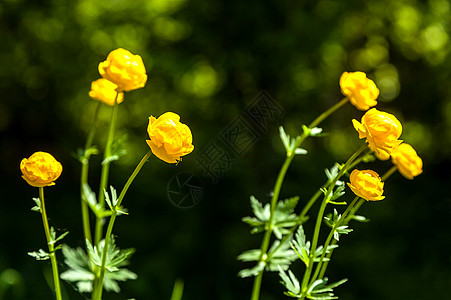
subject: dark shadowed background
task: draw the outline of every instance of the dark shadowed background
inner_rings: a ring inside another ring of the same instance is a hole
[[[195,150],[176,167],[151,157],[133,184],[124,202],[131,215],[118,218],[114,231],[119,247],[136,247],[130,267],[140,278],[122,284],[121,295],[107,293],[105,299],[169,299],[174,282],[178,277],[185,282],[184,299],[249,299],[253,280],[239,278],[236,273],[249,265],[236,260],[237,255],[246,250],[260,247],[261,235],[251,235],[241,218],[250,214],[249,196],[253,195],[266,203],[285,154],[278,137],[278,125],[284,125],[289,134],[301,133],[301,126],[341,99],[338,80],[343,71],[365,71],[381,90],[378,109],[394,113],[404,125],[402,139],[413,145],[424,161],[424,173],[412,182],[395,173],[385,185],[386,201],[364,205],[360,211],[372,222],[355,224],[353,233],[342,238],[329,269],[330,280],[350,279],[346,284],[336,289],[336,294],[345,300],[448,299],[451,291],[451,216],[450,177],[451,115],[450,2],[446,0],[294,1],[121,0],[107,1],[3,0],[0,4],[0,166],[1,207],[0,212],[0,293],[4,299],[52,299],[46,279],[51,279],[49,263],[35,261],[26,253],[46,246],[39,214],[30,210],[38,191],[20,178],[19,161],[39,150],[50,152],[63,164],[64,170],[56,185],[45,190],[50,224],[60,231],[70,230],[65,242],[74,247],[83,245],[78,188],[80,166],[72,154],[83,145],[96,103],[87,97],[91,82],[99,77],[97,67],[112,49],[122,47],[142,56],[150,77],[145,88],[127,93],[125,102],[119,106],[118,134],[127,134],[128,154],[112,165],[110,183],[119,190],[148,148],[145,142],[148,116],[176,111],[193,132]],[[330,136],[305,142],[310,155],[295,157],[282,190],[281,197],[299,195],[305,202],[325,180],[323,169],[345,160],[362,144],[351,124],[351,118],[360,119],[363,113],[348,104],[321,125]],[[284,112],[266,121],[266,127],[256,130],[250,146],[234,156],[234,161],[221,162],[222,171],[216,170],[216,182],[208,171],[204,154],[214,145],[231,154],[221,138],[233,122],[246,121],[246,108],[256,103],[263,90]],[[168,199],[168,185],[178,173],[193,174],[203,188],[201,201],[191,208],[180,209]],[[276,273],[263,276],[262,300],[283,299],[283,288]],[[103,150],[110,109],[104,105],[95,142]],[[100,155],[92,158],[90,185],[98,187]],[[391,163],[378,161],[369,165],[381,174],[391,167]],[[64,288],[71,299],[83,299],[65,282]],[[299,261],[291,267],[296,274],[302,273]],[[311,240],[312,221],[306,225],[306,233]]]

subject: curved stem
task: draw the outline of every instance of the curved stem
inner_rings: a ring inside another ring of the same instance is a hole
[[[102,103],[99,101],[96,106],[93,119],[89,130],[88,135],[85,146],[83,156],[81,159],[82,166],[81,173],[80,185],[81,201],[81,206],[83,226],[84,238],[92,244],[91,228],[90,226],[88,205],[84,196],[83,190],[83,186],[88,183],[89,161],[90,157],[93,152],[88,149],[91,147],[96,128],[98,121],[98,117],[100,109]]]
[[[119,93],[116,93],[115,103],[112,111],[110,124],[104,155],[104,159],[102,163],[101,177],[100,181],[100,185],[98,197],[98,202],[100,206],[100,211],[103,211],[105,204],[105,197],[104,192],[107,186],[109,172],[109,168],[111,161],[107,158],[110,158],[111,154],[111,147],[114,137],[115,128],[117,116],[118,108],[117,98]],[[96,216],[95,239],[95,243],[98,247],[102,234],[103,220],[103,216]]]
[[[309,285],[311,285],[317,278],[321,269],[321,267],[324,261],[325,255],[326,257],[327,250],[336,230],[344,223],[346,223],[344,221],[348,214],[357,202],[359,198],[357,195],[342,215],[339,221],[334,225],[329,234],[324,245],[323,250],[322,257],[321,255],[320,260],[318,263],[316,267],[315,272],[310,281]]]
[[[111,217],[108,224],[107,231],[105,237],[104,244],[102,252],[102,259],[100,269],[100,273],[95,292],[92,300],[101,300],[102,296],[106,262],[108,250],[112,232],[117,215],[117,209],[119,208],[126,193],[131,184],[137,175],[152,153],[150,150],[141,160],[127,181],[122,190],[116,204],[113,208]]]
[[[267,251],[269,247],[270,239],[272,234],[273,228],[273,223],[274,213],[279,196],[280,190],[287,171],[294,157],[295,153],[291,153],[286,155],[287,156],[280,170],[274,187],[273,194],[270,204],[270,217],[268,222],[269,226],[265,232],[261,247],[261,253],[259,261],[262,262],[267,259]],[[314,121],[310,123],[308,127],[312,128],[318,125],[325,119],[342,106],[349,100],[344,98],[326,111],[318,116]],[[262,279],[263,274],[263,270],[255,277],[251,296],[251,300],[258,300],[259,298]],[[298,148],[302,143],[308,136],[308,133],[304,132],[300,137],[297,142],[293,148],[294,149]]]
[[[55,253],[54,242],[50,232],[45,206],[44,193],[43,187],[39,187],[40,209],[46,238],[48,246],[49,251],[49,255],[51,262],[53,276],[53,280],[55,289],[56,299],[59,300],[62,300],[58,269]]]
[[[341,107],[348,102],[348,98],[344,98],[338,102],[326,111],[317,117],[309,126],[309,128],[312,128],[318,125],[325,119]]]
[[[337,181],[340,179],[343,174],[347,171],[349,167],[360,154],[368,147],[366,143],[360,147],[348,160],[341,168],[337,175],[331,182],[324,197],[323,201],[318,214],[311,248],[310,253],[310,257],[308,266],[304,274],[302,282],[301,291],[303,292],[307,290],[307,286],[310,279],[310,276],[313,269],[315,254],[316,249],[320,231],[321,224],[323,219],[325,208],[331,197]]]
[[[394,173],[398,170],[396,166],[392,166],[392,168],[387,171],[381,178],[381,181],[385,182],[384,181],[386,180]]]

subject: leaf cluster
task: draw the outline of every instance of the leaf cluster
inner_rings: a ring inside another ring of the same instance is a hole
[[[95,272],[100,269],[104,244],[103,240],[98,247],[92,245],[87,241],[88,254],[81,248],[73,249],[66,245],[63,245],[62,251],[65,258],[65,263],[69,268],[61,274],[61,278],[67,281],[75,284],[80,293],[86,292],[88,293],[93,291],[93,285],[95,277]],[[132,248],[121,250],[115,244],[115,238],[111,237],[106,257],[104,285],[105,290],[120,293],[120,288],[117,281],[125,281],[130,279],[136,279],[138,275],[123,267],[128,265],[131,255],[136,251]]]
[[[278,202],[275,209],[272,224],[270,224],[270,204],[268,203],[263,206],[262,203],[253,196],[251,196],[250,199],[252,209],[255,217],[245,217],[241,220],[252,227],[251,232],[252,234],[262,232],[266,230],[271,226],[276,238],[281,239],[283,235],[290,233],[289,227],[290,228],[298,224],[298,216],[293,212],[299,200],[299,197],[292,197]]]

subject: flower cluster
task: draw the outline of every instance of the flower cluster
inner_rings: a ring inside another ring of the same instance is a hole
[[[362,117],[360,122],[354,119],[352,122],[355,129],[358,133],[360,139],[366,139],[368,146],[380,160],[387,160],[391,157],[393,163],[402,175],[408,179],[412,179],[422,173],[422,160],[417,154],[413,147],[399,139],[402,132],[402,126],[398,119],[393,115],[370,107],[377,105],[377,98],[379,95],[379,91],[374,82],[366,77],[366,74],[362,72],[344,72],[339,79],[340,87],[342,92],[355,107],[361,110],[368,110]],[[360,171],[354,170],[351,174],[349,186],[356,195],[369,201],[382,200],[383,184],[379,176],[376,172],[370,170]]]

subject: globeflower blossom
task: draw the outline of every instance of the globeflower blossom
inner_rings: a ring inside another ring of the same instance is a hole
[[[167,112],[157,118],[150,116],[147,131],[150,139],[146,141],[150,148],[153,154],[162,160],[168,163],[176,163],[180,161],[182,156],[184,156],[192,152],[194,148],[192,144],[192,136],[190,128],[186,125],[180,122],[180,116],[172,112]]]
[[[376,156],[381,160],[385,160],[389,159],[392,150],[402,142],[399,138],[402,132],[402,126],[401,124],[394,115],[372,108],[365,113],[360,122],[354,119],[352,122],[354,127],[359,134],[359,139],[366,138],[369,145],[370,149],[374,151]]]
[[[384,199],[383,192],[384,183],[382,182],[380,177],[375,171],[371,170],[364,170],[360,171],[356,169],[351,172],[350,179],[350,183],[347,184],[355,194],[360,197],[368,201],[378,201]]]
[[[371,107],[377,105],[377,99],[379,95],[379,90],[371,79],[367,78],[365,73],[357,71],[359,72],[344,72],[341,76],[339,82],[341,91],[357,109],[364,111],[369,109]]]
[[[98,67],[99,72],[102,77],[112,82],[118,86],[117,90],[118,92],[135,90],[145,86],[147,79],[146,70],[141,56],[133,54],[127,50],[120,48],[111,51],[105,61],[100,63]]]
[[[20,164],[20,168],[22,173],[22,178],[27,181],[28,184],[35,187],[42,187],[54,185],[54,181],[61,175],[62,171],[62,167],[61,163],[56,160],[51,154],[44,152],[36,152],[28,158],[23,159]]]

